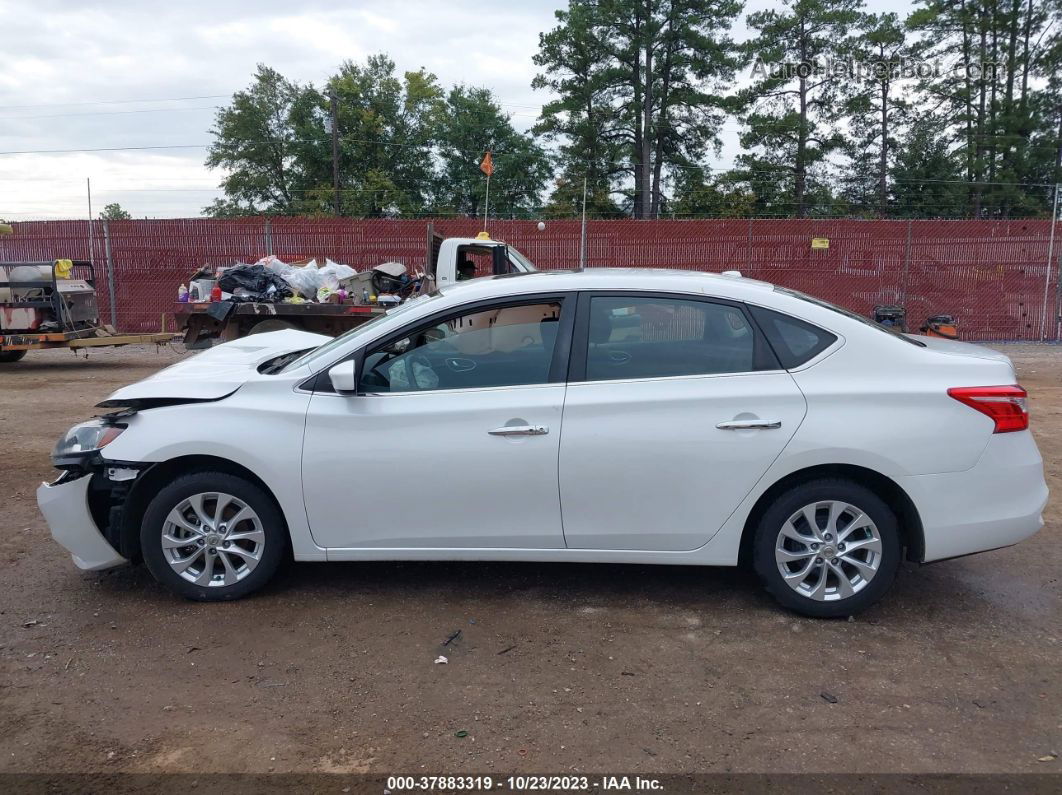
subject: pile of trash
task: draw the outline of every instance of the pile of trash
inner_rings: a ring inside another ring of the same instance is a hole
[[[405,264],[386,262],[360,273],[350,266],[327,259],[310,259],[288,263],[271,254],[252,264],[242,263],[218,268],[214,273],[206,266],[191,277],[188,287],[181,285],[177,299],[182,302],[219,301],[248,302],[389,304],[399,302],[417,287],[418,279],[409,277]]]
[[[289,264],[272,255],[263,258],[250,268],[261,267],[270,274],[281,279],[290,286],[294,293],[306,300],[316,300],[325,303],[331,295],[339,292],[352,278],[357,276],[357,270],[347,265],[338,263],[326,258],[323,266],[317,265],[316,259],[304,264]]]

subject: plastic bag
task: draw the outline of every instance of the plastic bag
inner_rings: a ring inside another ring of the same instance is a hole
[[[305,298],[313,299],[321,285],[318,270],[313,263],[302,267],[288,266],[292,269],[284,277],[294,290]]]
[[[356,270],[347,265],[335,262],[329,259],[326,259],[325,265],[317,270],[320,280],[319,287],[326,287],[333,291],[338,290],[343,281],[356,275]]]
[[[218,280],[218,285],[225,292],[233,293],[242,288],[242,294],[250,298],[281,299],[292,294],[291,286],[280,276],[260,264],[253,265],[241,265],[226,269]]]

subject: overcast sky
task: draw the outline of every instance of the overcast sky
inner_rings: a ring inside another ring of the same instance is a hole
[[[402,71],[426,67],[446,86],[460,82],[490,87],[518,129],[531,127],[545,96],[530,89],[539,32],[553,28],[559,0],[521,0],[507,5],[479,0],[365,2],[310,0],[236,2],[189,0],[173,3],[119,0],[105,2],[39,0],[33,5],[0,0],[4,65],[0,72],[0,219],[87,218],[86,177],[91,177],[94,213],[115,200],[136,217],[192,217],[219,195],[218,174],[203,167],[215,107],[248,84],[257,62],[266,63],[294,81],[321,84],[344,59],[362,60],[373,52],[387,52]],[[868,10],[908,12],[906,0],[871,0]],[[732,158],[736,131],[732,121],[725,131],[724,165]],[[747,10],[770,6],[769,0],[749,0]]]

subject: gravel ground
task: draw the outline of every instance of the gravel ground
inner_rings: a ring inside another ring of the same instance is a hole
[[[812,621],[782,612],[747,573],[724,569],[528,564],[293,564],[262,595],[233,604],[209,605],[181,601],[159,588],[142,567],[82,574],[50,538],[33,499],[37,483],[52,476],[47,454],[57,437],[115,388],[145,376],[184,354],[145,348],[95,352],[86,361],[63,351],[36,353],[0,372],[0,415],[6,452],[0,483],[0,772],[369,772],[373,773],[644,772],[1057,772],[1062,765],[1060,686],[1062,501],[1052,500],[1042,533],[1015,548],[923,567],[906,566],[885,602],[852,621]],[[1062,494],[1062,346],[1006,345],[1031,395],[1034,428],[1054,493]],[[450,664],[432,664],[441,652]]]

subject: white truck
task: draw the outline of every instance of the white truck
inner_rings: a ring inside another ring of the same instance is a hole
[[[536,271],[534,264],[516,249],[501,241],[492,240],[485,232],[474,238],[443,238],[435,233],[429,224],[425,274],[436,286],[441,287],[459,280],[462,274],[457,271],[462,263],[471,262],[474,266],[474,277]]]

